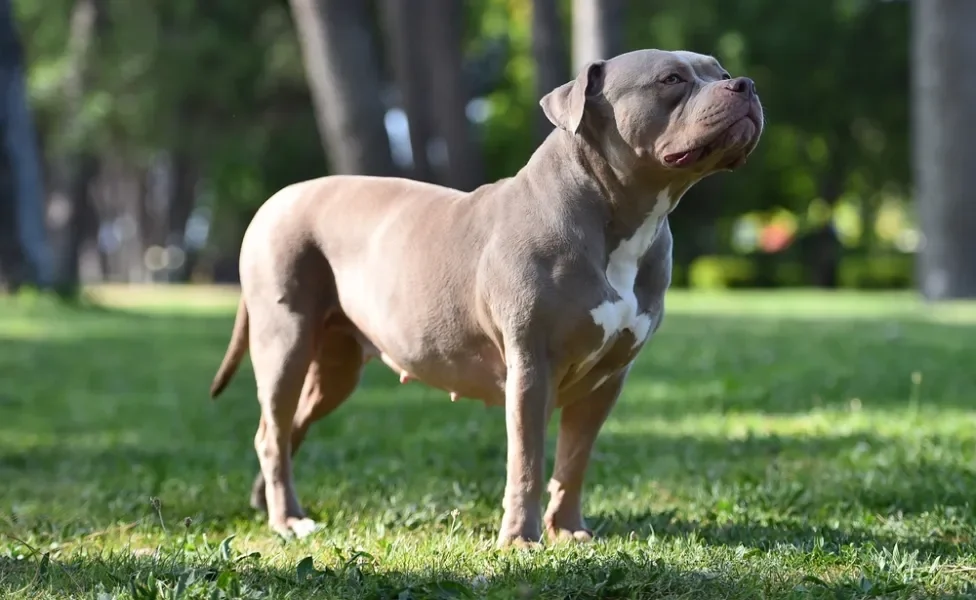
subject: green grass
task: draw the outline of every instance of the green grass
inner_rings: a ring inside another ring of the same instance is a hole
[[[108,308],[69,309],[41,300],[0,299],[0,597],[5,598],[598,598],[956,598],[976,593],[976,305],[927,308],[908,295],[786,293],[714,295],[671,294],[665,323],[634,369],[619,405],[601,435],[589,474],[585,510],[600,539],[595,545],[498,552],[492,548],[501,509],[505,449],[503,412],[469,400],[452,404],[446,395],[416,383],[400,386],[395,375],[376,363],[352,401],[314,427],[296,465],[299,493],[310,513],[327,527],[308,541],[281,543],[246,505],[256,465],[252,444],[257,411],[249,362],[217,403],[206,392],[229,335],[236,293],[151,289],[103,293]]]

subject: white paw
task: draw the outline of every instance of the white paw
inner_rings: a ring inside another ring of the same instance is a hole
[[[297,519],[290,523],[290,527],[296,537],[300,539],[307,537],[318,529],[318,524],[310,518],[303,518],[301,519]]]

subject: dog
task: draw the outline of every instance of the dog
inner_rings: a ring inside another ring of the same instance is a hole
[[[545,94],[539,105],[555,128],[515,175],[467,192],[402,178],[334,175],[293,184],[278,191],[259,208],[244,234],[240,255],[241,296],[229,345],[210,390],[214,399],[224,389],[249,347],[261,413],[254,444],[261,468],[252,491],[251,505],[267,511],[269,526],[284,537],[303,537],[317,528],[300,506],[294,487],[291,461],[312,423],[339,407],[356,389],[365,362],[377,356],[405,381],[413,379],[444,391],[452,399],[469,398],[504,407],[507,448],[506,476],[497,546],[534,546],[548,540],[587,541],[593,538],[581,510],[584,476],[597,434],[620,395],[634,359],[663,322],[665,293],[671,281],[672,237],[667,218],[687,190],[705,176],[742,167],[760,139],[765,117],[752,79],[731,76],[714,57],[690,52],[646,49],[588,63],[575,79]],[[561,410],[554,469],[547,486],[544,479],[546,425],[556,408]],[[541,508],[545,489],[550,493],[547,510]]]

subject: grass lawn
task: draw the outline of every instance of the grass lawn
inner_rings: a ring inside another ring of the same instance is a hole
[[[351,401],[314,427],[295,465],[300,497],[325,528],[307,541],[282,543],[246,505],[257,464],[252,444],[258,409],[248,360],[221,400],[211,403],[206,392],[229,335],[236,292],[152,289],[102,291],[103,309],[67,309],[43,300],[0,299],[0,598],[414,598],[951,598],[976,596],[976,304],[926,308],[908,295],[785,293],[694,294],[671,292],[665,324],[642,355],[599,442],[589,474],[585,510],[600,540],[589,546],[498,552],[492,548],[501,510],[505,449],[503,412],[470,400],[452,404],[445,394],[416,383],[403,385],[381,364],[371,364],[364,384]]]

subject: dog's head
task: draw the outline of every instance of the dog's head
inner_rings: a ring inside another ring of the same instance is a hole
[[[625,173],[655,171],[666,178],[691,176],[697,178],[722,170],[731,170],[743,165],[758,143],[763,127],[763,112],[753,81],[745,77],[732,77],[714,57],[683,51],[639,50],[585,65],[576,79],[557,88],[541,99],[540,103],[547,117],[558,127],[579,136],[596,147],[614,168]]]

